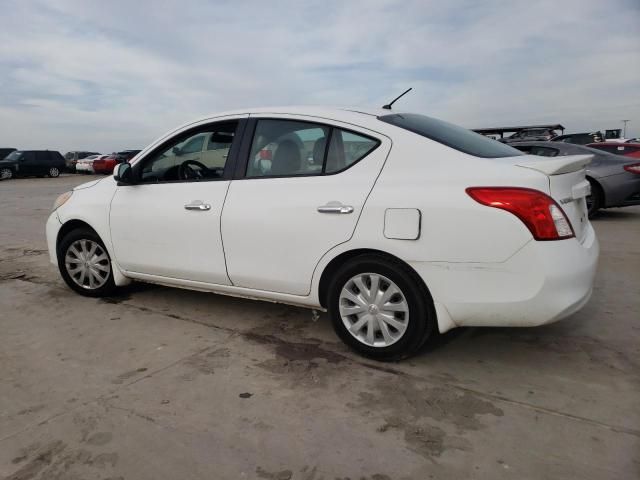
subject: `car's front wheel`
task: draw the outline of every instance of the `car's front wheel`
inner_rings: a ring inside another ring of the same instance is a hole
[[[362,355],[379,360],[397,360],[412,355],[431,337],[437,334],[436,317],[431,297],[416,273],[403,263],[378,255],[365,254],[352,259],[337,271],[328,290],[328,307],[334,328],[339,337],[348,345]]]
[[[4,167],[6,168],[0,168],[0,180],[7,180],[12,178],[13,177],[13,173],[12,169]]]
[[[87,228],[80,228],[71,231],[63,237],[58,246],[58,264],[61,275],[69,287],[81,295],[93,297],[110,296],[116,289],[110,257],[102,241],[95,232]]]
[[[53,178],[58,177],[60,174],[60,170],[56,167],[51,167],[49,170],[49,176]]]

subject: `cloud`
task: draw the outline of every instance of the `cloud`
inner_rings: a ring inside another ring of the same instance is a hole
[[[398,104],[398,108],[425,113],[471,127],[543,122],[562,122],[570,132],[619,127],[621,118],[631,119],[629,133],[640,136],[640,6],[634,0],[579,0],[526,2],[496,0],[484,2],[465,0],[446,2],[426,0],[268,2],[196,1],[130,1],[91,2],[76,0],[2,1],[3,28],[0,32],[0,143],[21,148],[89,149],[105,151],[141,147],[175,126],[202,115],[228,109],[279,104],[324,104],[378,107],[409,86],[415,90]]]

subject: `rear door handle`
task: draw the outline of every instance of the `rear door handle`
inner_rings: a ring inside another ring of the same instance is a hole
[[[211,209],[211,205],[210,204],[206,204],[200,200],[195,200],[190,203],[185,205],[184,204],[184,208],[188,210],[205,211],[207,211]]]
[[[317,210],[319,213],[340,214],[351,214],[355,209],[351,206],[341,204],[337,202],[330,202],[323,206],[318,207]]]

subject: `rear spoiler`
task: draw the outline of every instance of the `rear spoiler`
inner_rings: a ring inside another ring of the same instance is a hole
[[[586,167],[592,160],[595,155],[589,154],[584,155],[569,155],[558,157],[547,157],[544,159],[530,161],[516,164],[518,166],[535,170],[543,173],[547,175],[558,175],[572,172],[580,170]]]

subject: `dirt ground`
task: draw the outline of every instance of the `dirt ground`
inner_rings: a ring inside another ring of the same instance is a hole
[[[29,179],[0,182],[0,478],[15,480],[45,479],[152,480],[169,479],[386,480],[409,479],[636,479],[640,474],[640,207],[610,210],[594,221],[602,251],[594,295],[583,311],[557,324],[535,329],[461,329],[446,335],[438,345],[403,363],[383,364],[365,360],[349,352],[336,338],[325,315],[315,322],[306,309],[138,284],[107,300],[83,298],[66,288],[45,252],[44,224],[56,195],[89,178],[67,175],[57,179]]]

